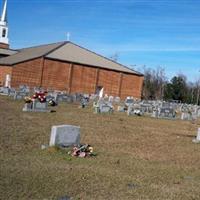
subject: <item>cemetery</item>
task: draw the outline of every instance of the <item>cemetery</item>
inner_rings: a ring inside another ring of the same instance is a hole
[[[200,198],[199,188],[200,184],[199,168],[200,164],[199,154],[200,146],[200,116],[199,107],[195,105],[157,101],[142,101],[129,97],[123,100],[118,97],[110,97],[106,95],[99,96],[83,94],[69,94],[58,91],[48,91],[45,95],[40,87],[29,91],[25,86],[17,89],[10,89],[1,88],[0,102],[1,124],[0,139],[1,145],[1,176],[4,184],[1,194],[8,199],[53,199],[66,196],[76,199],[175,199],[185,200]],[[13,93],[17,92],[22,93],[23,98],[15,98],[8,93],[12,90]],[[55,113],[45,112],[52,108],[48,102],[56,102]],[[32,112],[22,112],[28,110]]]
[[[14,1],[2,0],[2,7],[0,19],[0,200],[128,200],[200,200],[200,90],[199,37],[196,33],[200,32],[199,1],[141,1]],[[59,37],[62,42],[49,42]],[[8,6],[11,6],[11,13],[7,13]],[[11,16],[11,32],[8,21]],[[48,44],[40,44],[44,39]],[[13,34],[10,42],[9,33]],[[75,43],[79,41],[81,46]]]

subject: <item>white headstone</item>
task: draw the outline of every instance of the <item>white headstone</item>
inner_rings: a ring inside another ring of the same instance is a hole
[[[51,133],[50,142],[49,146],[62,146],[66,147],[75,145],[79,145],[80,143],[80,127],[71,125],[60,125],[56,126],[52,126]]]
[[[104,88],[102,88],[99,93],[99,98],[103,98],[103,96]]]
[[[11,88],[10,87],[11,77],[9,73],[8,75],[7,73],[5,83],[5,87]]]
[[[191,140],[195,143],[200,143],[200,128],[198,128],[197,136],[196,139]]]
[[[112,108],[108,105],[100,105],[100,112],[103,113],[111,113],[112,112]]]
[[[109,96],[109,97],[108,101],[111,102],[115,101],[114,100],[114,97],[113,96]]]
[[[200,141],[200,128],[198,128],[198,131],[196,139],[199,141]]]

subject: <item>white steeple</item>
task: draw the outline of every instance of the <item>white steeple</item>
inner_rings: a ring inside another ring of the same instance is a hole
[[[0,43],[7,44],[9,44],[8,37],[8,33],[7,18],[7,0],[4,0],[3,4],[3,8],[0,20]]]

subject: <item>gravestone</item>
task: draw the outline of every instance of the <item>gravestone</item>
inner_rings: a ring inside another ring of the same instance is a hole
[[[153,111],[153,106],[150,104],[146,104],[142,102],[141,104],[140,102],[140,106],[143,113],[152,113]]]
[[[34,87],[33,90],[34,93],[40,92],[44,90],[40,87]]]
[[[50,143],[48,144],[51,146],[58,146],[67,147],[75,145],[79,145],[80,143],[80,127],[71,125],[59,125],[57,126],[52,126],[51,131]]]
[[[127,112],[127,114],[128,116],[133,115],[142,116],[144,114],[141,109],[138,105],[134,106],[129,106]]]
[[[32,109],[32,103],[25,103],[23,109],[21,109],[25,112],[33,110]]]
[[[1,93],[4,95],[9,95],[10,89],[11,88],[5,87],[1,87]]]
[[[33,106],[31,107],[35,110],[47,110],[47,103],[46,102],[42,102],[42,103],[38,101],[33,101]]]
[[[104,104],[106,105],[101,105],[100,108],[100,113],[112,113],[113,112],[112,108],[108,105]]]
[[[120,112],[125,112],[126,109],[125,106],[121,106],[121,105],[117,107],[117,111]]]
[[[63,94],[57,93],[56,95],[55,93],[55,98],[56,102],[62,102],[63,100]]]
[[[109,96],[108,101],[112,103],[114,101],[114,97],[113,96]]]
[[[73,102],[80,102],[82,98],[82,97],[87,98],[89,99],[89,95],[87,94],[83,94],[77,93],[72,95],[71,94]]]
[[[55,102],[58,103],[58,102],[57,98],[59,93],[55,92],[49,92],[48,95],[50,97],[52,97]]]
[[[97,100],[98,95],[95,94],[91,94],[89,98],[90,98],[91,101],[93,101]]]
[[[9,95],[10,96],[14,96],[16,92],[14,88],[10,88]]]
[[[23,93],[25,95],[23,96],[28,96],[30,92],[30,91],[29,87],[25,85],[21,85],[20,87],[19,85],[19,93]]]
[[[70,103],[73,102],[73,99],[70,95],[64,94],[62,96],[62,102],[66,102]]]
[[[158,118],[158,110],[154,108],[152,113],[151,117]]]
[[[48,107],[47,102],[42,102],[42,103],[37,100],[34,101],[30,103],[25,103],[25,104],[22,110],[26,112],[51,112],[51,110],[48,110]]]
[[[196,139],[191,140],[195,143],[200,143],[200,128],[198,128]]]
[[[192,120],[192,114],[188,112],[182,112],[181,115],[181,120]]]
[[[114,100],[115,103],[120,103],[121,100],[120,97],[115,97]]]
[[[96,103],[93,103],[93,107],[95,108],[95,113],[113,113],[113,108],[112,103],[104,101],[105,100],[101,99]]]
[[[89,97],[85,96],[83,96],[80,101],[80,104],[82,108],[85,108],[89,103]]]
[[[200,107],[197,111],[197,116],[199,119],[200,115]]]
[[[127,107],[131,106],[134,102],[134,99],[129,97],[127,97],[125,101],[126,102],[124,102]]]
[[[13,97],[15,101],[16,100],[20,100],[23,99],[26,95],[26,93],[16,91]]]
[[[170,108],[159,108],[159,112],[158,115],[159,113],[158,117],[160,118],[164,118],[171,119],[175,118],[176,114],[174,109]]]
[[[192,112],[192,120],[197,120],[198,117],[196,112]]]
[[[74,100],[75,96],[65,94],[61,93],[56,93],[55,95],[54,93],[55,100],[57,103],[61,102],[65,102],[72,103]]]

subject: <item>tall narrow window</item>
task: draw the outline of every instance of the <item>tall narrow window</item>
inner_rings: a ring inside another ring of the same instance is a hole
[[[3,28],[2,37],[6,37],[6,29],[4,29]]]

